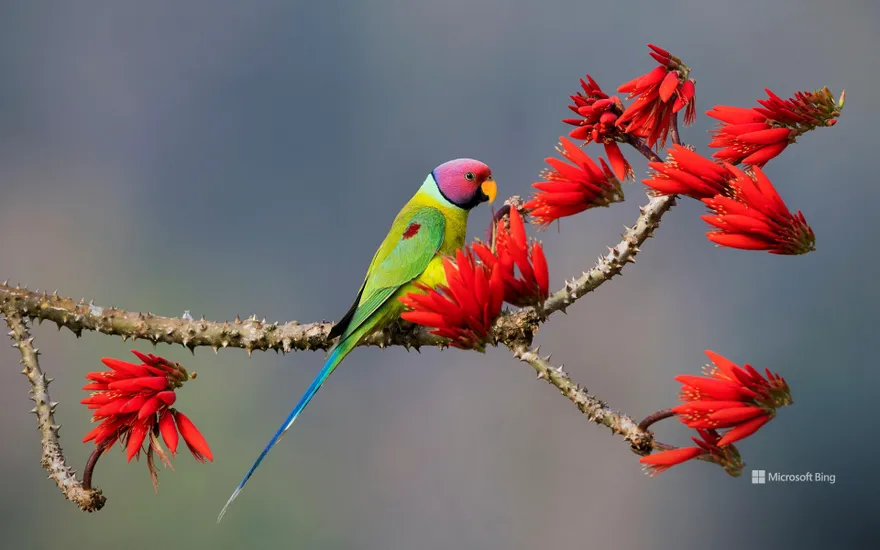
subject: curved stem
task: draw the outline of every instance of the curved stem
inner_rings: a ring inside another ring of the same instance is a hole
[[[670,131],[671,138],[673,143],[677,145],[683,145],[680,136],[678,122],[678,113],[675,113],[671,120]]]
[[[97,445],[89,457],[86,463],[83,474],[83,480],[82,484],[84,489],[88,490],[92,489],[91,485],[93,472],[98,460],[106,449],[106,445],[102,443]]]
[[[641,154],[651,161],[658,162],[662,162],[662,158],[649,147],[648,147],[644,141],[630,134],[626,134],[626,142],[636,149]]]
[[[654,413],[648,416],[639,423],[638,427],[643,430],[647,430],[653,424],[661,420],[675,416],[675,414],[670,409],[666,409]]]

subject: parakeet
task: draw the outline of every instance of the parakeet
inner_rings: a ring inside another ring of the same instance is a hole
[[[468,215],[471,209],[483,202],[494,200],[498,188],[488,165],[474,159],[457,159],[443,163],[432,171],[412,198],[397,215],[388,234],[373,257],[362,285],[352,306],[330,332],[330,338],[340,337],[330,350],[322,369],[246,474],[221,511],[218,522],[271,449],[278,443],[330,375],[363,338],[397,320],[404,307],[397,299],[411,292],[421,292],[416,283],[432,288],[446,282],[442,257],[451,255],[464,245]]]

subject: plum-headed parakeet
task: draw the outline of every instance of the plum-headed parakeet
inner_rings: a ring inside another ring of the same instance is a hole
[[[246,474],[221,511],[218,522],[270,450],[283,436],[334,370],[363,338],[397,320],[404,307],[398,298],[412,292],[422,292],[416,283],[432,288],[447,283],[442,260],[464,245],[468,212],[480,203],[495,200],[496,184],[489,168],[484,163],[471,159],[456,159],[442,164],[432,171],[417,192],[397,215],[388,234],[377,251],[367,271],[365,279],[351,308],[331,330],[330,337],[340,336],[330,351],[322,369]]]

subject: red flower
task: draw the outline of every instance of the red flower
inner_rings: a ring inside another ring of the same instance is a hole
[[[497,222],[494,240],[494,254],[491,248],[481,243],[474,244],[473,250],[483,263],[492,270],[499,269],[504,285],[504,301],[517,306],[535,305],[546,300],[549,295],[549,276],[547,263],[541,244],[536,242],[529,243],[527,239],[523,219],[516,208],[511,208],[509,216],[509,230],[502,218]],[[520,272],[517,277],[516,268]]]
[[[211,452],[204,437],[188,417],[181,413],[175,410],[173,414],[176,421],[177,429],[184,440],[189,450],[193,455],[195,459],[204,463],[206,459],[212,461],[213,459]],[[176,436],[171,435],[171,442],[165,435],[163,431],[163,437],[170,448],[176,449]]]
[[[649,162],[649,167],[654,170],[652,177],[642,182],[654,189],[657,195],[680,194],[685,195],[699,200],[711,198],[717,195],[730,195],[729,180],[732,176],[728,169],[680,145],[674,145],[670,148],[666,162]]]
[[[600,159],[601,168],[585,153],[568,139],[561,137],[557,150],[572,164],[550,157],[544,160],[553,168],[542,171],[541,177],[545,180],[532,184],[539,191],[524,206],[539,223],[545,226],[559,218],[576,214],[592,207],[609,205],[624,200],[620,182],[610,170],[604,160]]]
[[[715,213],[701,217],[708,223],[715,226],[717,230],[707,233],[707,237],[718,245],[749,250],[766,250],[771,253],[786,255],[804,254],[815,249],[815,235],[800,211],[795,214],[791,214],[770,181],[759,168],[754,167],[750,175],[732,166],[728,165],[728,169],[734,177],[729,181],[732,197],[717,195],[711,198],[704,198],[703,202]]]
[[[450,345],[464,349],[474,348],[483,350],[494,322],[500,314],[504,296],[504,285],[500,265],[496,264],[491,268],[477,263],[470,251],[457,250],[455,262],[447,258],[442,261],[447,281],[446,285],[438,285],[435,290],[423,285],[417,285],[424,293],[412,292],[398,299],[411,310],[402,312],[401,318],[417,324],[434,328],[431,333],[451,340]]]
[[[709,147],[720,148],[713,156],[733,164],[741,163],[760,167],[779,154],[800,135],[819,126],[833,126],[840,114],[845,97],[845,91],[837,102],[827,87],[814,92],[797,92],[793,98],[784,101],[767,88],[768,100],[757,100],[761,107],[747,108],[724,106],[716,106],[705,114],[721,122],[712,133],[713,137]]]
[[[739,451],[732,445],[721,446],[718,432],[712,429],[697,429],[700,439],[695,437],[691,439],[696,443],[697,447],[677,448],[658,452],[641,458],[640,463],[644,464],[647,473],[652,476],[658,475],[671,467],[693,459],[698,458],[720,465],[732,476],[737,477],[742,474],[743,464]]]
[[[602,143],[605,147],[606,154],[617,178],[622,180],[633,177],[632,167],[624,157],[616,141],[623,140],[622,133],[616,124],[618,117],[624,113],[624,107],[618,96],[610,97],[601,90],[599,86],[590,76],[586,75],[587,81],[579,80],[584,92],[570,96],[573,102],[568,108],[583,118],[564,119],[563,122],[578,127],[570,132],[569,136],[575,139],[583,140],[587,143],[593,142]]]
[[[188,418],[171,407],[176,399],[176,390],[192,377],[181,365],[151,354],[145,355],[132,351],[143,363],[138,365],[111,358],[103,358],[102,362],[112,370],[87,373],[86,378],[92,382],[82,388],[94,392],[80,402],[94,410],[92,421],[101,423],[84,437],[83,442],[93,441],[107,451],[119,440],[126,447],[128,461],[139,456],[149,438],[146,448],[148,467],[155,486],[157,482],[157,472],[153,462],[153,452],[157,454],[163,462],[170,466],[170,462],[158,439],[160,432],[173,457],[177,450],[179,433],[196,459],[201,461],[213,459],[210,449],[204,438]]]
[[[812,92],[798,91],[793,98],[785,100],[776,95],[770,89],[765,89],[769,99],[757,101],[763,108],[755,107],[754,111],[764,115],[769,119],[797,130],[799,134],[819,126],[832,126],[836,123],[845,100],[845,91],[841,95],[839,101],[836,100],[830,90],[826,87]]]
[[[680,375],[675,379],[683,384],[680,399],[685,403],[671,409],[687,427],[699,429],[730,429],[717,442],[717,446],[724,446],[749,436],[775,417],[777,408],[792,404],[790,389],[783,378],[766,369],[766,378],[747,364],[742,368],[720,355],[708,350],[707,354],[714,365],[705,367],[705,376]]]
[[[795,136],[794,130],[784,127],[774,125],[762,114],[753,109],[723,106],[715,106],[707,115],[722,121],[712,132],[712,139],[708,146],[721,149],[714,153],[712,157],[734,164],[742,163],[747,165],[762,166],[782,152],[793,140]]]
[[[645,138],[648,146],[653,147],[658,141],[664,145],[671,126],[673,116],[686,106],[684,121],[687,126],[695,121],[695,80],[687,78],[691,70],[680,60],[661,48],[649,44],[650,54],[661,66],[619,87],[617,91],[623,93],[629,93],[628,99],[637,98],[616,121],[616,125],[623,128],[625,132]]]

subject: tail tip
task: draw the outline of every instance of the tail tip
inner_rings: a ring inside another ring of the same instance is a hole
[[[228,500],[218,515],[216,523],[219,524],[223,518],[232,503],[237,497],[241,491],[241,487],[238,487],[233,493]]]

